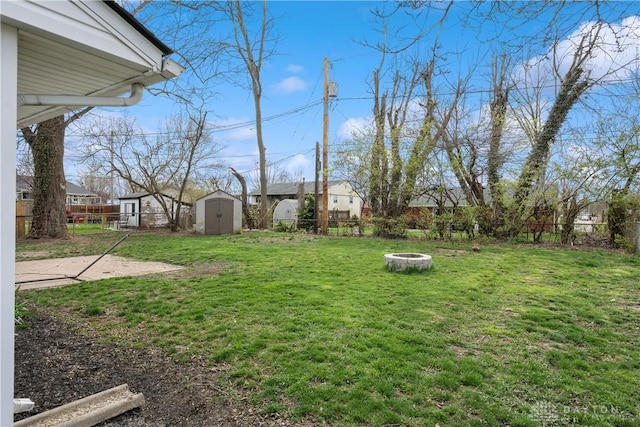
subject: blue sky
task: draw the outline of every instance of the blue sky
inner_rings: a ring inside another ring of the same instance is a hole
[[[264,118],[263,131],[269,164],[273,162],[297,175],[302,174],[308,181],[314,177],[314,153],[316,141],[322,142],[323,94],[323,63],[325,56],[331,60],[330,79],[339,83],[339,95],[345,100],[332,102],[330,114],[330,132],[335,135],[336,130],[347,117],[366,116],[371,107],[369,102],[355,99],[367,96],[366,79],[378,57],[373,51],[358,44],[353,40],[364,40],[371,29],[369,10],[376,2],[345,2],[273,1],[268,4],[269,13],[276,18],[276,32],[280,39],[276,47],[277,54],[266,63],[262,72],[263,95],[262,108]],[[227,84],[219,88],[220,94],[208,105],[210,122],[216,143],[225,148],[220,153],[220,161],[244,173],[255,173],[258,159],[254,125],[254,109],[251,91]],[[177,110],[170,100],[147,93],[140,104],[127,109],[126,114],[135,117],[138,124],[153,133],[170,113]],[[66,168],[67,176],[72,182],[78,180],[78,168],[72,155],[67,157]],[[121,109],[97,109],[103,114],[125,114]],[[283,114],[278,119],[267,118]],[[220,130],[228,127],[234,127],[228,131]]]
[[[330,79],[338,84],[338,97],[330,102],[330,124],[329,139],[332,149],[349,137],[346,124],[363,123],[371,115],[372,103],[369,82],[373,70],[380,62],[380,53],[360,43],[366,40],[373,43],[379,41],[378,28],[370,12],[371,8],[384,6],[383,2],[355,1],[269,1],[268,8],[275,20],[275,30],[280,38],[275,55],[265,65],[262,72],[263,96],[263,128],[268,162],[275,163],[295,176],[301,174],[306,180],[314,180],[315,141],[322,143],[323,106],[322,102],[323,74],[323,61],[326,56],[330,61]],[[254,109],[250,91],[229,85],[222,85],[219,96],[209,103],[211,123],[216,141],[223,148],[219,160],[245,174],[255,173],[258,159],[253,121]],[[491,54],[496,52],[502,42],[513,39],[514,32],[532,34],[538,32],[544,23],[529,22],[525,25],[518,21],[510,28],[485,22],[482,33],[464,26],[459,16],[469,10],[471,3],[456,2],[440,36],[447,58],[450,80],[455,80],[459,73],[466,73],[472,64],[480,63],[486,67]],[[152,130],[170,114],[172,106],[168,101],[147,94],[141,105],[129,109],[128,114],[137,117],[138,123]],[[524,61],[545,54],[549,46],[524,46],[527,51],[520,60]],[[470,87],[486,89],[487,70],[479,67],[474,72],[475,81]],[[629,9],[627,16],[634,12],[640,15],[640,6],[636,3],[616,3]],[[394,20],[393,32],[409,21],[398,14]],[[431,46],[434,37],[430,35],[425,38],[425,47]],[[486,95],[479,95],[478,110],[485,101]],[[491,3],[484,3],[481,7],[486,11]],[[640,49],[637,45],[635,55]]]
[[[339,98],[330,102],[330,144],[335,140],[342,124],[349,118],[368,116],[371,109],[370,95],[366,80],[379,60],[378,54],[357,42],[370,37],[372,25],[369,11],[377,2],[285,2],[275,1],[268,4],[269,11],[275,17],[276,31],[281,38],[276,47],[277,54],[266,63],[262,72],[263,96],[263,130],[268,163],[274,162],[294,175],[302,174],[308,181],[314,178],[315,142],[322,142],[323,104],[323,61],[326,56],[330,61],[330,79],[338,84]],[[222,88],[221,95],[210,102],[211,122],[216,142],[225,147],[220,154],[222,161],[242,172],[250,173],[256,169],[258,160],[254,126],[254,106],[250,91],[227,84]],[[152,130],[170,109],[171,103],[148,94],[141,104],[130,109],[129,114],[137,117],[139,123]],[[219,130],[229,126],[235,128],[229,131]],[[235,124],[250,123],[244,126],[235,127]]]

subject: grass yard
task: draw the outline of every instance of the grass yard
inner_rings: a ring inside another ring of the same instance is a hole
[[[250,233],[233,236],[213,236],[137,234],[124,241],[114,253],[139,259],[169,262],[190,267],[183,275],[114,279],[20,294],[27,302],[69,313],[96,328],[107,339],[134,346],[158,346],[183,361],[198,354],[225,370],[224,385],[263,410],[330,425],[489,426],[635,426],[640,425],[640,258],[621,253],[522,246],[484,246],[480,252],[472,252],[469,244],[381,240],[370,238],[329,238],[279,233]],[[421,273],[394,273],[384,269],[383,254],[391,252],[421,252],[433,255],[434,269]],[[84,254],[101,252],[118,239],[116,233],[82,237],[87,245]],[[48,251],[46,243],[18,242],[18,251]],[[49,255],[66,253],[59,242]]]

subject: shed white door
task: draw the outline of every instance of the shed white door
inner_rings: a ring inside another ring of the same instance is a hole
[[[233,234],[233,226],[234,204],[232,200],[221,198],[211,199],[205,200],[205,235],[220,234]]]

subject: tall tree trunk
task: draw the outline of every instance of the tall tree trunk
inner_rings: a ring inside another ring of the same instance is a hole
[[[514,208],[511,220],[509,235],[514,236],[519,233],[527,211],[532,207],[528,200],[534,186],[534,182],[541,177],[547,165],[550,149],[571,108],[577,103],[581,96],[589,87],[590,81],[581,79],[584,72],[582,68],[575,68],[570,70],[562,83],[560,92],[557,97],[541,132],[536,135],[533,149],[527,158],[519,179],[514,197]]]
[[[242,58],[250,78],[252,94],[254,101],[256,126],[255,125],[259,157],[260,181],[260,190],[261,194],[259,224],[259,228],[267,228],[270,216],[267,189],[267,173],[266,150],[263,137],[262,128],[261,98],[262,88],[260,77],[262,61],[269,52],[265,52],[265,45],[270,28],[269,19],[267,15],[267,0],[262,1],[262,18],[259,35],[256,40],[251,40],[249,30],[245,24],[243,12],[243,5],[240,0],[236,0],[230,4],[231,8],[230,18],[234,21],[235,48]]]
[[[493,83],[493,98],[490,105],[491,117],[491,129],[488,159],[488,185],[492,202],[492,208],[489,212],[490,223],[481,224],[481,227],[486,234],[491,233],[496,237],[500,234],[498,230],[504,225],[505,221],[503,216],[504,208],[504,197],[502,186],[500,182],[500,172],[503,162],[501,151],[502,145],[502,140],[506,119],[509,95],[509,89],[507,81],[510,63],[507,56],[495,59],[492,65]]]
[[[385,122],[387,93],[380,94],[380,83],[379,70],[374,70],[373,80],[374,88],[374,103],[373,112],[376,130],[371,153],[369,188],[371,211],[374,217],[380,216],[386,210],[387,202],[386,193],[387,187],[384,182],[387,178],[388,163],[385,144]]]
[[[254,228],[253,220],[248,204],[248,194],[246,181],[244,177],[238,172],[234,168],[230,167],[232,173],[236,179],[240,182],[242,190],[241,198],[242,204],[242,209],[245,220],[245,225],[250,229]]]
[[[581,98],[588,89],[594,85],[595,81],[589,78],[589,73],[584,66],[586,62],[591,56],[602,25],[598,26],[595,31],[584,35],[574,54],[573,61],[569,69],[561,80],[559,91],[541,131],[534,136],[533,147],[526,160],[521,173],[518,179],[517,186],[514,196],[514,208],[511,214],[511,221],[509,235],[514,236],[518,234],[530,208],[529,198],[533,191],[534,185],[543,175],[549,159],[550,149],[554,142],[571,109]]]
[[[23,134],[32,151],[34,166],[33,195],[34,199],[32,224],[28,237],[32,238],[49,237],[64,238],[68,237],[66,207],[66,182],[63,163],[65,126],[64,116],[59,116],[52,119],[39,123],[36,128],[35,132],[29,128],[22,128]]]
[[[269,210],[267,173],[266,154],[266,149],[263,138],[262,129],[262,118],[261,111],[260,94],[254,91],[254,95],[256,116],[256,129],[259,157],[260,180],[261,202],[260,206],[259,227],[263,229],[266,229],[269,223]]]
[[[580,211],[581,206],[577,203],[577,194],[573,194],[565,198],[562,208],[563,208],[563,216],[561,234],[561,243],[566,244],[573,243],[575,225],[575,221]]]

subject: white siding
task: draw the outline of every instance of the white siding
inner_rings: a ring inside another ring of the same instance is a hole
[[[360,199],[347,182],[341,182],[341,183],[333,185],[329,187],[328,208],[330,210],[349,211],[349,215],[351,216],[355,215],[360,216],[361,208],[362,203]]]

